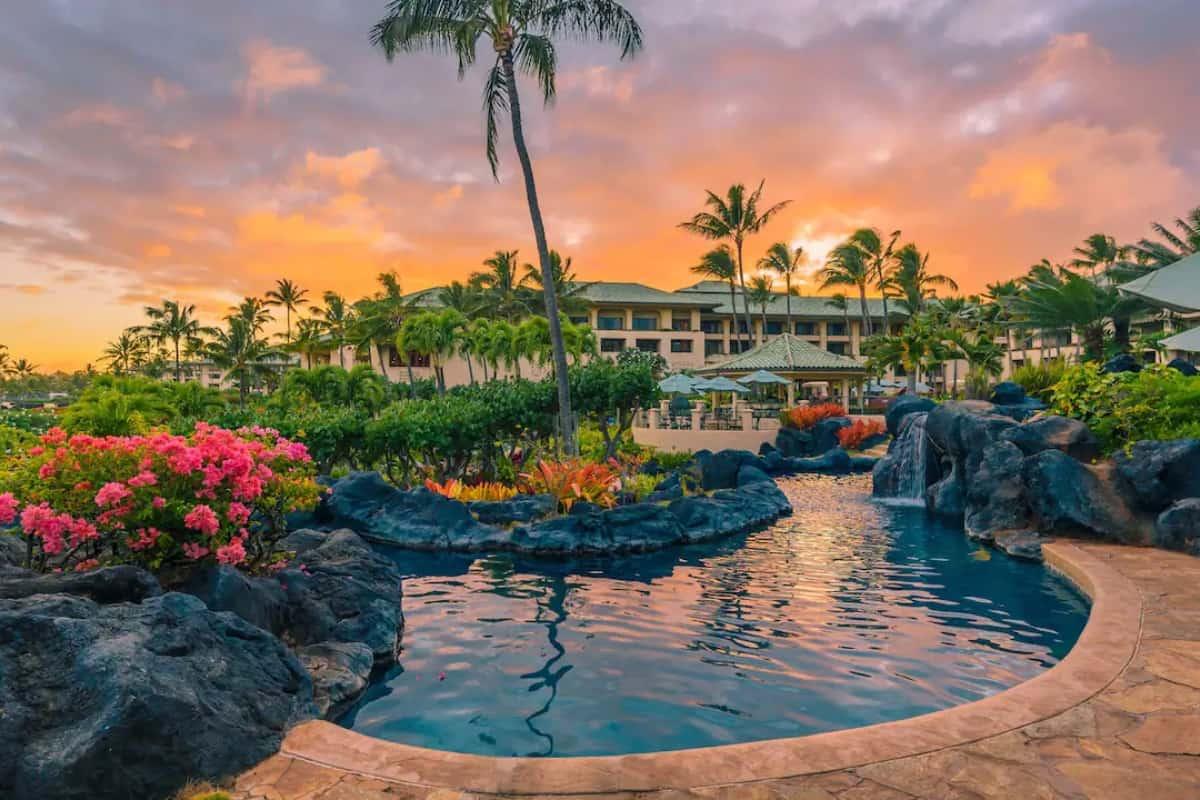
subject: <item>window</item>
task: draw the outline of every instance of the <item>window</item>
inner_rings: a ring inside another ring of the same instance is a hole
[[[404,366],[403,362],[397,349],[395,346],[389,346],[387,355],[388,361],[388,366],[393,367],[400,367]]]
[[[693,342],[689,339],[672,339],[670,343],[671,353],[689,353],[693,352]]]
[[[766,335],[779,335],[783,333],[783,322],[779,321],[772,321],[768,320],[766,324]]]
[[[737,329],[740,334],[747,334],[749,331],[745,320],[738,320],[737,325]]]
[[[705,356],[724,355],[724,345],[723,341],[717,340],[709,340],[705,342]]]
[[[794,325],[794,333],[799,336],[817,336],[817,324],[813,322],[797,321]]]
[[[846,323],[842,322],[843,323],[827,323],[827,336],[847,336],[847,328]]]
[[[702,319],[700,325],[700,330],[707,334],[724,334],[724,321],[717,319]]]
[[[692,330],[690,317],[686,318],[674,317],[672,320],[672,331],[686,332]]]
[[[625,350],[625,340],[618,338],[602,338],[600,341],[600,348],[601,352],[610,353],[616,353]]]
[[[612,314],[600,314],[597,318],[597,328],[600,330],[621,330],[624,325],[624,316]]]
[[[736,354],[750,350],[756,345],[752,342],[735,340],[731,340],[729,350],[730,354]]]
[[[839,355],[846,355],[847,345],[845,342],[829,342],[826,346],[826,350],[831,353]]]
[[[637,339],[635,343],[636,349],[645,352],[659,353],[660,340],[656,339]]]
[[[579,325],[585,325],[589,323],[589,318],[586,316],[570,316],[569,319],[572,324]]]
[[[636,315],[633,318],[633,330],[638,331],[653,331],[658,330],[659,319],[658,316]]]

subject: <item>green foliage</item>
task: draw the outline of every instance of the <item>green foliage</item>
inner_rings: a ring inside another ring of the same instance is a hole
[[[650,494],[654,491],[655,487],[660,481],[661,477],[641,473],[622,479],[622,490],[631,494],[636,502],[641,502]]]
[[[25,450],[38,442],[38,436],[32,432],[8,425],[0,425],[0,456],[7,456]]]
[[[658,401],[660,394],[652,367],[646,363],[619,364],[603,359],[596,359],[585,365],[576,367],[570,371],[572,407],[584,418],[597,426],[605,443],[605,459],[614,457],[621,440],[632,425],[634,415],[639,408],[648,408]]]
[[[694,454],[684,451],[674,451],[654,450],[651,457],[663,471],[669,472],[685,468],[691,465],[694,459]]]
[[[166,423],[176,416],[172,403],[173,392],[167,383],[147,378],[134,376],[123,377],[99,376],[74,404],[68,407],[62,419],[63,427],[70,432],[82,432],[98,435],[126,436],[146,432],[152,427]]]
[[[45,433],[58,422],[55,413],[33,409],[0,409],[0,426],[8,427],[35,434]]]
[[[1187,376],[1164,366],[1151,366],[1138,373],[1104,374],[1094,362],[1067,368],[1059,382],[1053,386],[1053,411],[1081,420],[1097,435],[1106,451],[1125,448],[1138,441],[1200,437],[1200,378]]]
[[[1067,363],[1061,359],[1046,359],[1037,364],[1025,364],[1013,371],[1012,380],[1022,386],[1028,395],[1035,397],[1049,404],[1053,402],[1054,392],[1054,386],[1062,380],[1067,369]]]
[[[627,368],[648,367],[654,377],[660,377],[667,371],[668,362],[661,354],[634,349],[627,349],[617,354],[616,363],[619,367]]]

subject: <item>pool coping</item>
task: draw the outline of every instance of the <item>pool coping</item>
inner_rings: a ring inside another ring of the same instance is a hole
[[[1097,557],[1066,541],[1043,545],[1045,563],[1070,581],[1093,601],[1089,619],[1074,648],[1058,665],[1031,679],[985,699],[912,718],[826,733],[692,749],[612,756],[551,758],[491,757],[427,749],[369,737],[321,720],[295,727],[284,740],[280,755],[324,767],[390,782],[491,795],[573,795],[655,791],[744,784],[832,772],[929,753],[989,738],[1059,715],[1097,695],[1122,673],[1137,649],[1142,621],[1142,596],[1132,582]]]

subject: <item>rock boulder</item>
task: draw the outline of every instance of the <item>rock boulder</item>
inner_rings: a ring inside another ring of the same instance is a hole
[[[1150,511],[1161,511],[1175,501],[1191,497],[1200,497],[1200,439],[1181,439],[1172,441],[1144,441],[1135,443],[1128,452],[1118,451],[1114,458],[1118,472],[1131,488],[1138,507]]]

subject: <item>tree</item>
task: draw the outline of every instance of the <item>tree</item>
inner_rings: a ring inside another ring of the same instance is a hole
[[[747,301],[761,309],[761,340],[766,341],[767,311],[768,307],[775,297],[770,279],[760,275],[752,278],[747,292]]]
[[[292,337],[291,315],[309,302],[307,298],[308,292],[287,278],[277,280],[274,288],[266,293],[266,300],[268,305],[284,308],[286,317],[286,343],[291,345]]]
[[[17,379],[27,379],[33,377],[36,373],[38,369],[38,365],[36,365],[24,358],[19,358],[12,363],[11,372]]]
[[[379,273],[376,278],[381,288],[375,294],[356,303],[353,336],[359,347],[374,347],[382,371],[386,371],[386,360],[383,348],[386,343],[394,344],[404,318],[412,310],[402,291],[398,275],[393,271]],[[415,379],[408,354],[401,352],[407,372],[410,396],[415,397]]]
[[[901,234],[899,230],[893,231],[885,245],[881,232],[873,228],[860,228],[852,233],[847,239],[847,243],[859,248],[863,253],[877,289],[881,294],[885,333],[889,327],[888,290],[890,286],[891,267],[894,257],[894,248]]]
[[[737,311],[736,296],[737,266],[732,252],[728,244],[722,244],[703,255],[699,263],[691,267],[692,272],[703,277],[724,282],[729,285],[731,314],[730,323],[730,333],[731,339],[737,335]]]
[[[786,310],[786,329],[789,334],[795,333],[792,323],[791,300],[793,290],[792,281],[794,276],[799,272],[805,256],[803,247],[790,248],[786,242],[779,242],[772,245],[768,250],[766,255],[757,263],[760,269],[772,270],[784,278],[785,282]]]
[[[842,312],[844,324],[848,335],[849,331],[849,304],[847,296],[843,293],[835,293],[826,298],[825,305]]]
[[[146,341],[133,329],[126,329],[113,341],[106,345],[100,360],[108,361],[111,372],[117,375],[123,375],[133,372],[141,366],[146,354]]]
[[[370,37],[391,61],[396,53],[421,50],[452,51],[457,58],[460,79],[476,59],[478,41],[485,37],[496,57],[485,81],[486,152],[494,175],[498,178],[498,116],[508,111],[514,144],[523,173],[527,200],[542,272],[546,315],[550,322],[562,439],[569,455],[578,451],[572,413],[565,346],[563,340],[547,240],[531,159],[525,140],[516,71],[535,78],[548,105],[555,96],[557,56],[553,38],[560,36],[617,44],[623,60],[642,48],[642,30],[632,14],[615,0],[521,0],[391,0],[386,17],[375,26]]]
[[[511,322],[528,312],[519,291],[520,279],[518,275],[519,270],[518,251],[497,250],[494,254],[483,262],[486,270],[472,274],[469,280],[470,286],[489,295],[497,316]]]
[[[321,324],[315,319],[302,319],[298,321],[296,337],[286,348],[291,351],[304,355],[306,369],[312,369],[312,354],[323,347]]]
[[[279,367],[278,363],[271,363],[271,359],[278,359],[281,353],[255,330],[251,321],[240,315],[228,317],[227,328],[214,330],[213,339],[208,346],[208,356],[217,365],[225,369],[227,377],[232,377],[237,386],[239,395],[239,407],[244,409],[249,390],[257,385],[258,380],[276,371]]]
[[[1071,266],[1090,270],[1091,277],[1094,281],[1101,277],[1105,277],[1114,266],[1125,257],[1127,251],[1125,247],[1119,246],[1114,237],[1101,233],[1096,233],[1086,238],[1082,246],[1075,247],[1073,251],[1076,256],[1071,262]]]
[[[595,423],[600,430],[605,446],[605,459],[614,458],[622,439],[631,427],[637,411],[651,406],[659,399],[659,392],[653,369],[646,363],[615,363],[607,359],[596,359],[583,366],[574,368],[571,373],[571,384],[574,401],[581,414]]]
[[[817,275],[822,281],[822,289],[838,286],[854,287],[858,289],[860,301],[862,335],[869,338],[873,334],[866,293],[866,288],[871,279],[871,270],[864,252],[853,244],[843,243],[830,252],[825,265]]]
[[[1012,312],[1018,325],[1046,330],[1053,330],[1068,327],[1078,332],[1083,342],[1085,360],[1100,360],[1104,354],[1105,330],[1120,299],[1115,290],[1098,287],[1096,283],[1069,270],[1063,269],[1056,272],[1035,271],[1024,279],[1022,292],[1013,298],[1011,305]]]
[[[747,285],[745,277],[743,251],[746,238],[758,232],[780,211],[791,202],[783,201],[760,211],[759,206],[766,181],[762,181],[754,192],[747,195],[744,184],[735,184],[728,189],[724,199],[709,190],[704,204],[709,209],[698,213],[689,220],[679,224],[680,228],[714,241],[729,240],[734,245],[738,278],[743,295],[744,322],[749,337],[751,330],[748,299],[745,294]]]
[[[929,298],[936,296],[934,287],[941,286],[957,291],[959,286],[953,279],[945,275],[928,272],[929,253],[922,254],[915,244],[908,243],[895,253],[896,268],[889,279],[889,286],[894,287],[900,294],[900,304],[910,315],[922,312]]]
[[[456,350],[460,333],[467,321],[463,315],[454,309],[445,309],[441,311],[424,311],[408,317],[402,323],[397,339],[397,347],[404,351],[429,356],[434,372],[439,394],[444,395],[446,390],[444,371],[444,360]]]
[[[349,339],[350,332],[355,321],[354,309],[348,304],[343,296],[333,291],[326,291],[323,296],[324,306],[317,309],[318,326],[322,334],[328,337],[337,350],[339,366],[345,369],[344,358],[344,349]]]
[[[144,313],[151,320],[148,325],[138,326],[133,329],[162,345],[170,341],[174,348],[174,373],[176,382],[181,381],[181,341],[199,339],[204,335],[211,333],[211,329],[202,327],[196,318],[194,305],[182,305],[177,301],[163,300],[160,307],[148,306],[144,308]]]
[[[949,354],[944,344],[944,333],[931,318],[925,315],[911,317],[898,334],[874,336],[863,344],[872,369],[901,367],[905,370],[909,393],[916,393],[918,375],[923,371],[928,372],[933,364],[943,362]]]
[[[572,260],[569,256],[564,259],[557,251],[552,250],[549,255],[554,279],[554,292],[557,298],[559,314],[567,315],[585,312],[588,306],[581,293],[591,284],[578,281],[572,270]],[[540,269],[531,264],[525,264],[523,277],[519,288],[531,291],[534,295],[526,300],[525,305],[534,313],[545,315],[546,311],[543,300],[544,288]]]
[[[252,297],[246,297],[239,305],[231,309],[230,313],[224,318],[228,321],[236,316],[246,321],[256,335],[264,329],[266,325],[274,320],[266,302],[260,298]]]
[[[487,299],[479,288],[456,280],[441,289],[438,293],[438,299],[442,306],[455,309],[469,319],[473,319],[483,313],[487,304]]]
[[[1160,223],[1152,223],[1152,228],[1163,241],[1141,238],[1131,249],[1140,261],[1150,267],[1156,268],[1168,265],[1200,251],[1200,205],[1183,217],[1175,219],[1173,224],[1177,231]]]

